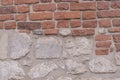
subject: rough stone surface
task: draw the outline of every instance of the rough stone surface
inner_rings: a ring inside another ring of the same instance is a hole
[[[18,62],[12,61],[2,61],[4,62],[0,61],[0,80],[23,80],[23,79],[25,75],[24,71],[23,71],[22,67],[19,66]]]
[[[71,30],[69,29],[62,28],[64,29],[60,29],[59,33],[63,36],[67,36],[71,34]]]
[[[7,32],[1,32],[2,34],[0,37],[0,59],[6,59],[8,54],[8,36]]]
[[[63,77],[60,77],[56,80],[74,80],[70,77],[65,77],[61,76]]]
[[[36,43],[35,46],[35,50],[34,48],[35,53],[35,57],[38,58],[59,58],[62,54],[62,46],[59,44],[57,43],[59,43],[56,38],[52,37],[47,37],[49,38],[43,37],[45,38],[39,38]]]
[[[115,58],[117,66],[118,65],[120,65],[120,53],[115,53]]]
[[[92,72],[99,73],[105,73],[116,72],[116,66],[110,61],[102,57],[98,57],[94,59],[89,62],[89,67]]]
[[[31,40],[29,36],[25,33],[15,33],[11,35],[9,43],[10,51],[10,57],[13,59],[17,59],[22,57],[26,55],[30,50]]]
[[[32,80],[40,78],[47,76],[50,72],[58,68],[56,64],[52,62],[44,62],[42,63],[37,65],[32,68],[28,74],[29,74],[29,76]]]
[[[93,50],[91,46],[94,44],[92,42],[93,40],[83,37],[76,37],[75,39],[71,38],[66,38],[64,44],[65,44],[65,48],[68,53],[69,54],[73,56],[78,56],[84,54],[91,54]]]
[[[67,66],[68,73],[75,74],[85,73],[87,70],[85,66],[86,65],[84,65],[81,63],[79,63],[70,59],[68,60],[66,60],[66,68]]]

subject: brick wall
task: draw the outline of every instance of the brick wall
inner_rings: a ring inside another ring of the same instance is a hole
[[[61,33],[61,29],[69,29],[69,34],[66,35],[79,36],[94,36],[96,43],[96,49],[95,51],[97,55],[104,55],[109,54],[109,52],[113,50],[111,50],[111,45],[114,44],[116,48],[116,51],[120,51],[120,33],[119,35],[120,29],[120,1],[118,0],[96,0],[98,1],[92,0],[1,0],[0,7],[0,29],[17,29],[21,31],[28,31],[26,32],[33,31],[37,31],[44,35],[60,35]]]

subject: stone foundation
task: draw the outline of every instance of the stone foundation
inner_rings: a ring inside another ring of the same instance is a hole
[[[120,71],[120,66],[119,68],[120,62],[120,53],[111,52],[109,55],[95,55],[95,40],[93,36],[80,37],[78,36],[74,37],[70,36],[64,37],[60,36],[56,36],[50,35],[52,36],[35,35],[32,33],[21,33],[17,31],[8,30],[6,31],[0,31],[0,80],[120,80],[120,75],[119,77]]]

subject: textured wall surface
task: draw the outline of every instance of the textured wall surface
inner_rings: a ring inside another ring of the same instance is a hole
[[[0,80],[120,80],[120,0],[0,0]]]

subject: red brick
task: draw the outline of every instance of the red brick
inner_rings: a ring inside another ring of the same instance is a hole
[[[43,21],[45,22],[41,22],[41,25],[42,29],[51,29],[55,28],[55,22],[53,21]]]
[[[13,0],[1,0],[1,4],[4,5],[12,5],[13,4]]]
[[[120,50],[120,44],[115,44],[116,50],[118,53]]]
[[[20,6],[22,5],[18,6],[17,7],[17,12],[21,13],[25,13],[30,11],[29,6],[24,5]]]
[[[55,12],[55,19],[64,19],[62,20],[67,19],[80,19],[81,17],[80,12]]]
[[[69,4],[67,3],[58,3],[57,5],[57,9],[60,10],[68,10],[69,8]]]
[[[55,2],[79,2],[79,0],[55,0]]]
[[[36,4],[33,6],[33,10],[36,11],[52,11],[56,10],[56,4],[50,3],[48,4]]]
[[[3,6],[5,7],[0,7],[0,14],[11,14],[16,12],[16,7],[14,6]]]
[[[30,30],[19,29],[18,31],[21,33],[30,33]]]
[[[90,36],[95,34],[95,30],[94,29],[90,29],[84,28],[86,29],[78,29],[72,30],[72,35],[75,36]]]
[[[108,55],[109,53],[109,49],[96,49],[95,51],[96,55]]]
[[[114,27],[120,27],[120,19],[114,19],[112,22]]]
[[[107,1],[103,2],[105,1],[99,1],[101,2],[97,2],[97,6],[98,10],[108,10],[110,6],[109,2]]]
[[[111,28],[107,30],[111,33],[115,33],[120,32],[120,28]]]
[[[7,29],[15,29],[16,27],[16,22],[12,21],[8,22],[4,22],[4,28]]]
[[[38,3],[40,1],[38,0],[15,0],[15,4],[31,4]]]
[[[29,30],[40,29],[41,26],[39,25],[41,25],[40,22],[18,22],[17,26],[18,24],[18,29],[25,29]]]
[[[43,12],[39,13],[30,13],[29,17],[31,21],[32,20],[51,20],[53,16],[52,12]]]
[[[4,15],[0,15],[0,21],[13,20],[14,18],[15,17],[11,14],[6,14]]]
[[[112,10],[111,13],[111,18],[116,18],[120,17],[120,10]]]
[[[96,10],[96,3],[94,2],[81,2],[79,3],[71,3],[70,5],[70,9],[75,11],[84,10]]]
[[[58,29],[46,29],[45,31],[44,29],[44,34],[47,35],[57,35],[59,31]]]
[[[113,41],[116,43],[120,43],[120,34],[115,34],[117,35],[113,35]]]
[[[74,28],[82,26],[81,25],[81,21],[79,20],[71,20],[70,22],[71,28]]]
[[[40,0],[40,2],[44,3],[48,3],[53,1],[51,0]]]
[[[3,29],[3,22],[0,22],[0,29]]]
[[[60,28],[69,28],[69,21],[65,20],[61,20],[57,22],[57,27]]]
[[[108,28],[106,27],[111,27],[111,20],[109,19],[103,19],[99,21],[99,26],[101,27]]]
[[[84,20],[91,19],[95,19],[96,17],[96,11],[86,11],[82,12],[82,17]]]
[[[111,40],[111,35],[96,35],[95,38],[96,41],[104,41]]]
[[[83,28],[93,28],[97,27],[97,21],[96,20],[92,20],[90,21],[83,21],[82,26],[83,24]]]
[[[25,21],[27,17],[25,14],[18,14],[16,15],[15,16],[15,20],[18,21]]]
[[[114,9],[120,9],[120,1],[112,1],[111,3],[111,7]]]
[[[96,42],[96,47],[99,48],[110,48],[110,47],[112,43],[109,41],[98,41],[100,42]]]

